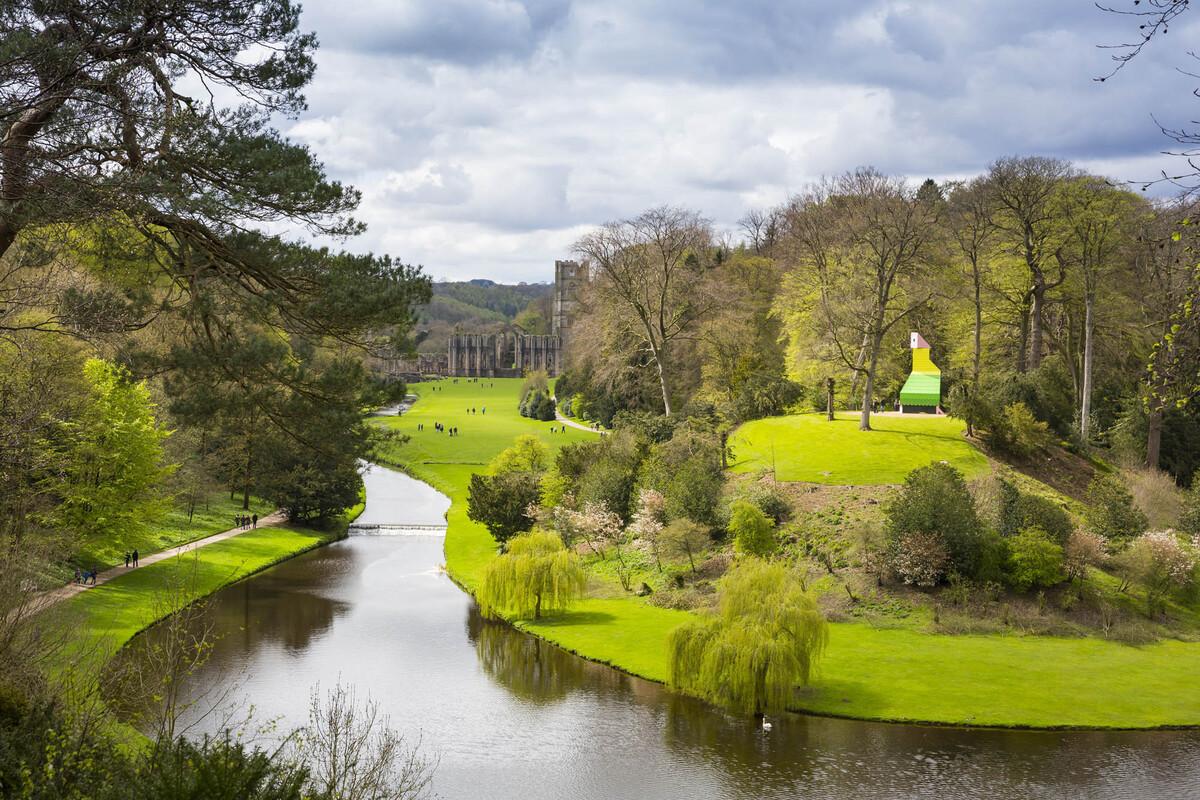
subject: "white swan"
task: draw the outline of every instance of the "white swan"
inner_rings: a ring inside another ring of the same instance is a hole
[[[764,715],[762,719],[762,724],[761,726],[764,733],[771,731],[773,726],[767,719],[768,718]]]

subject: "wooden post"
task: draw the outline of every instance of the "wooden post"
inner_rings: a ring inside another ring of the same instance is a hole
[[[827,421],[834,421],[834,389],[835,383],[834,378],[830,377],[826,379],[827,399]]]

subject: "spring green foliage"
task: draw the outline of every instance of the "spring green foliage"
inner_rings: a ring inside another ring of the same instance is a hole
[[[509,542],[506,553],[492,561],[485,570],[477,598],[484,615],[493,618],[507,616],[541,618],[542,613],[566,609],[581,596],[586,584],[586,577],[577,555],[566,549],[556,533],[544,531],[534,531],[514,538]]]
[[[521,415],[527,417],[543,421],[550,421],[556,419],[555,404],[551,396],[546,372],[534,372],[527,377],[522,387],[519,409]]]
[[[681,518],[673,521],[658,534],[658,549],[664,557],[676,559],[686,559],[693,573],[696,571],[696,559],[712,541],[707,529],[691,520]]]
[[[812,692],[796,698],[792,710],[876,720],[915,720],[948,724],[1050,727],[1068,725],[1110,728],[1200,724],[1200,691],[1194,691],[1194,665],[1200,653],[1198,644],[1170,639],[1137,648],[1098,638],[995,635],[947,636],[909,628],[875,627],[858,623],[830,623],[832,646],[825,652]],[[573,442],[596,441],[598,436],[569,427],[563,434],[549,434],[549,425],[520,417],[513,401],[521,387],[519,379],[416,385],[422,399],[405,416],[376,418],[374,422],[412,436],[391,450],[391,460],[452,497],[446,546],[447,568],[455,580],[475,590],[487,565],[498,557],[494,541],[484,525],[471,522],[466,515],[467,486],[473,473],[511,443],[518,433],[539,433],[553,451]],[[656,607],[635,596],[584,598],[565,615],[518,622],[520,627],[563,647],[651,680],[669,681],[670,632],[691,618],[688,612]],[[463,435],[452,440],[429,430],[435,420],[461,427]],[[488,405],[487,418],[473,419],[462,412],[471,403]],[[1062,681],[1063,674],[1088,675],[1087,681]],[[880,663],[896,666],[881,672]],[[895,419],[878,417],[876,425]],[[426,432],[415,430],[423,421]]]
[[[1016,531],[1002,530],[1003,534],[1008,535],[1031,528],[1037,528],[1048,534],[1053,541],[1060,545],[1065,545],[1075,527],[1068,513],[1058,504],[1046,497],[1027,493],[1018,493],[1010,514],[1005,515],[1016,523]]]
[[[1128,542],[1140,535],[1146,530],[1148,523],[1146,516],[1135,505],[1131,494],[1117,476],[1097,474],[1089,486],[1087,494],[1088,505],[1085,512],[1085,519],[1089,529],[1104,538],[1112,549],[1122,549]]]
[[[909,475],[901,491],[887,507],[889,545],[894,549],[902,547],[906,537],[915,534],[933,535],[940,543],[950,560],[950,566],[965,576],[974,576],[979,565],[983,527],[976,512],[974,501],[960,472],[948,464],[936,463],[914,470]]]
[[[1013,587],[1022,591],[1035,587],[1047,587],[1059,583],[1065,578],[1064,565],[1064,549],[1045,530],[1031,526],[1008,541],[1008,580]]]
[[[133,381],[123,369],[101,359],[90,359],[83,365],[88,394],[84,410],[78,418],[63,422],[53,448],[58,469],[49,477],[47,487],[60,501],[50,516],[51,524],[86,540],[134,538],[144,530],[147,520],[166,510],[158,491],[169,470],[163,463],[163,441],[169,434],[157,424],[148,388],[144,383]]]
[[[549,449],[539,438],[530,434],[524,434],[517,437],[512,446],[499,453],[490,463],[489,470],[494,474],[513,472],[544,473],[549,464]]]
[[[776,712],[787,708],[792,701],[796,684],[807,684],[828,640],[828,626],[815,601],[785,566],[747,558],[722,580],[718,616],[689,622],[675,629],[670,636],[670,682],[674,686],[699,695],[739,713]]]
[[[777,545],[774,528],[774,522],[755,505],[745,500],[735,500],[731,506],[731,515],[728,528],[734,539],[735,552],[742,555],[765,557],[773,553]]]
[[[525,472],[506,472],[491,476],[478,474],[471,475],[468,493],[467,516],[473,521],[485,524],[494,539],[500,546],[519,533],[530,530],[534,520],[528,516],[527,511],[531,504],[536,504],[540,496],[540,484],[536,474]]]
[[[1006,406],[984,423],[988,429],[988,441],[990,445],[1003,452],[1022,458],[1028,458],[1054,444],[1054,438],[1047,423],[1038,419],[1024,402],[1016,402]]]

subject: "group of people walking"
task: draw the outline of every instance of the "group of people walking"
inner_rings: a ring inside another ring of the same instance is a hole
[[[237,515],[234,517],[235,523],[235,527],[242,530],[245,530],[257,527],[258,516],[256,513],[249,515]]]
[[[82,585],[91,585],[95,587],[98,575],[98,569],[94,567],[90,569],[84,570],[77,567],[74,570],[74,583]],[[139,553],[136,548],[132,550],[124,552],[124,564],[126,568],[139,566]]]
[[[472,415],[476,414],[478,410],[474,407],[470,407],[466,409],[466,413]],[[486,407],[482,407],[481,411],[477,413],[479,413],[486,414]]]

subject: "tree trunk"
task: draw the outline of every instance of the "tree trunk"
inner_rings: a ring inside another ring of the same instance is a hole
[[[1090,426],[1092,380],[1093,336],[1094,323],[1093,312],[1095,299],[1093,290],[1089,289],[1086,294],[1085,307],[1083,357],[1082,374],[1080,430],[1081,441],[1086,444],[1089,438]]]
[[[860,431],[871,431],[870,422],[875,378],[878,358],[882,337],[882,333],[876,333],[873,337],[871,344],[870,361],[866,374],[862,406],[860,417]]]
[[[669,417],[672,412],[669,396],[668,385],[665,373],[664,360],[664,354],[660,348],[656,347],[652,347],[652,354],[654,358],[658,373],[664,406],[664,414]]]
[[[0,257],[3,257],[7,251],[15,241],[18,231],[11,223],[0,223]]]
[[[831,377],[826,379],[827,399],[827,421],[834,421],[834,405],[835,383],[834,379]]]
[[[1146,465],[1154,470],[1158,468],[1161,450],[1161,440],[1163,416],[1162,405],[1157,401],[1153,401],[1157,405],[1149,412],[1147,442]]]
[[[1019,346],[1017,350],[1016,363],[1016,371],[1020,374],[1026,373],[1028,366],[1028,346],[1030,323],[1030,313],[1027,305],[1021,308],[1020,315],[1020,331]]]
[[[1034,286],[1032,293],[1032,305],[1030,313],[1030,327],[1028,365],[1029,370],[1035,370],[1039,368],[1042,359],[1043,337],[1043,321],[1046,287],[1040,283]]]
[[[540,619],[540,613],[542,601],[542,596],[539,592],[536,596],[535,602],[534,619]]]
[[[982,311],[981,288],[981,277],[978,264],[974,262],[973,266],[974,288],[974,310],[975,314],[974,325],[974,343],[972,369],[972,378],[973,396],[978,396],[981,371],[981,355]]]

